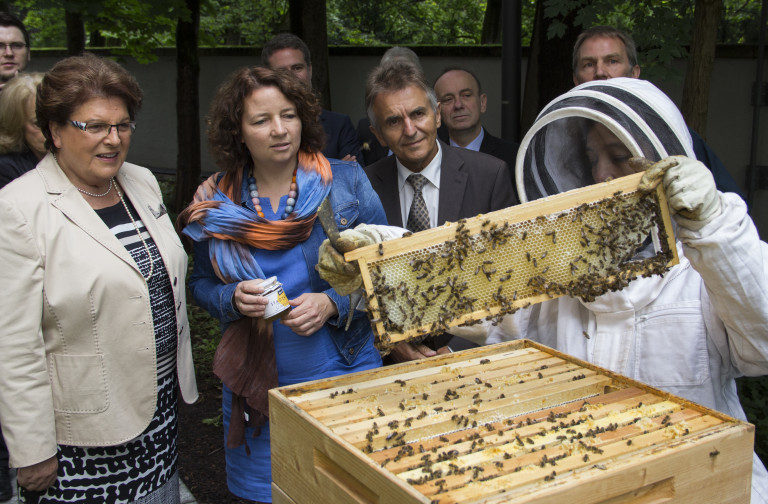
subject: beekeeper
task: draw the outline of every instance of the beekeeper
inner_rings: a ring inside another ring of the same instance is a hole
[[[735,377],[758,376],[768,373],[768,244],[761,241],[743,200],[735,194],[717,192],[710,170],[694,159],[691,140],[683,118],[674,103],[651,83],[629,77],[584,83],[554,100],[540,114],[521,144],[516,163],[516,180],[522,203],[633,172],[629,159],[635,155],[659,162],[646,171],[641,185],[664,184],[673,218],[680,262],[664,275],[637,279],[621,291],[607,293],[590,302],[564,296],[507,316],[497,327],[488,326],[487,344],[525,337],[746,421],[738,398]],[[768,502],[768,474],[758,458],[753,456],[752,503]]]

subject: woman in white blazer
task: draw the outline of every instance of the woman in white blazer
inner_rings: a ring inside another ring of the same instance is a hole
[[[49,151],[36,168],[0,190],[0,283],[4,292],[0,318],[0,421],[10,454],[11,465],[18,468],[19,497],[22,502],[178,502],[177,445],[177,390],[188,403],[197,399],[185,300],[186,254],[163,205],[158,183],[148,170],[125,162],[142,96],[137,81],[117,63],[89,55],[62,60],[47,73],[38,89],[36,114]]]

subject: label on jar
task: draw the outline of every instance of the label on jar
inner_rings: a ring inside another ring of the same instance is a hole
[[[265,291],[261,294],[267,298],[268,303],[265,309],[264,319],[269,322],[287,315],[291,308],[281,283],[277,281],[276,277],[271,277],[264,282],[265,286]]]

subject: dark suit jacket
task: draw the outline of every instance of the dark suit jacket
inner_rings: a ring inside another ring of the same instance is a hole
[[[438,225],[505,208],[519,203],[507,165],[503,161],[488,155],[465,149],[450,146],[441,142],[442,156],[438,210]],[[365,172],[383,204],[389,225],[403,227],[395,156],[389,156],[365,168]]]
[[[484,136],[478,152],[485,153],[505,161],[510,171],[516,196],[517,194],[515,179],[515,170],[516,158],[520,143],[510,141],[496,137],[490,134],[488,130],[484,129]],[[438,131],[439,138],[445,143],[449,143],[449,136],[447,128],[441,127]]]
[[[499,138],[492,135],[485,129],[484,137],[479,150],[484,153],[494,156],[505,161],[513,174],[513,180],[514,178],[514,174],[516,158],[520,144]]]
[[[38,160],[34,154],[30,151],[19,153],[11,153],[0,156],[0,189],[28,171],[32,170],[37,165]],[[2,452],[2,445],[0,445],[0,455]]]
[[[322,152],[327,158],[342,159],[345,155],[350,154],[356,156],[358,162],[362,164],[362,156],[357,142],[357,138],[354,127],[349,116],[323,109],[320,118],[320,120],[327,137],[325,147]]]
[[[715,153],[698,133],[689,127],[688,129],[692,137],[693,147],[696,158],[708,167],[712,173],[718,190],[722,192],[733,192],[737,194],[746,201],[746,197],[741,189],[717,155]]]

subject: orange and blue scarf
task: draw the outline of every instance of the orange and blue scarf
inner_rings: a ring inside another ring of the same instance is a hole
[[[199,186],[193,201],[179,216],[178,221],[185,234],[194,240],[209,242],[209,259],[218,278],[227,284],[259,278],[264,280],[266,276],[251,252],[251,248],[270,250],[287,250],[305,241],[312,232],[317,210],[330,191],[332,174],[329,161],[321,154],[299,151],[296,178],[298,197],[294,211],[286,220],[270,221],[260,217],[253,211],[238,204],[242,193],[243,171],[229,172],[219,179],[219,173],[213,175]],[[261,318],[243,317],[226,327],[214,357],[213,371],[233,393],[232,411],[227,442],[228,449],[245,444],[245,424],[256,428],[254,436],[259,435],[261,426],[268,420],[268,390],[278,385],[272,326]],[[250,411],[246,421],[246,404]],[[250,452],[246,443],[246,453]]]

